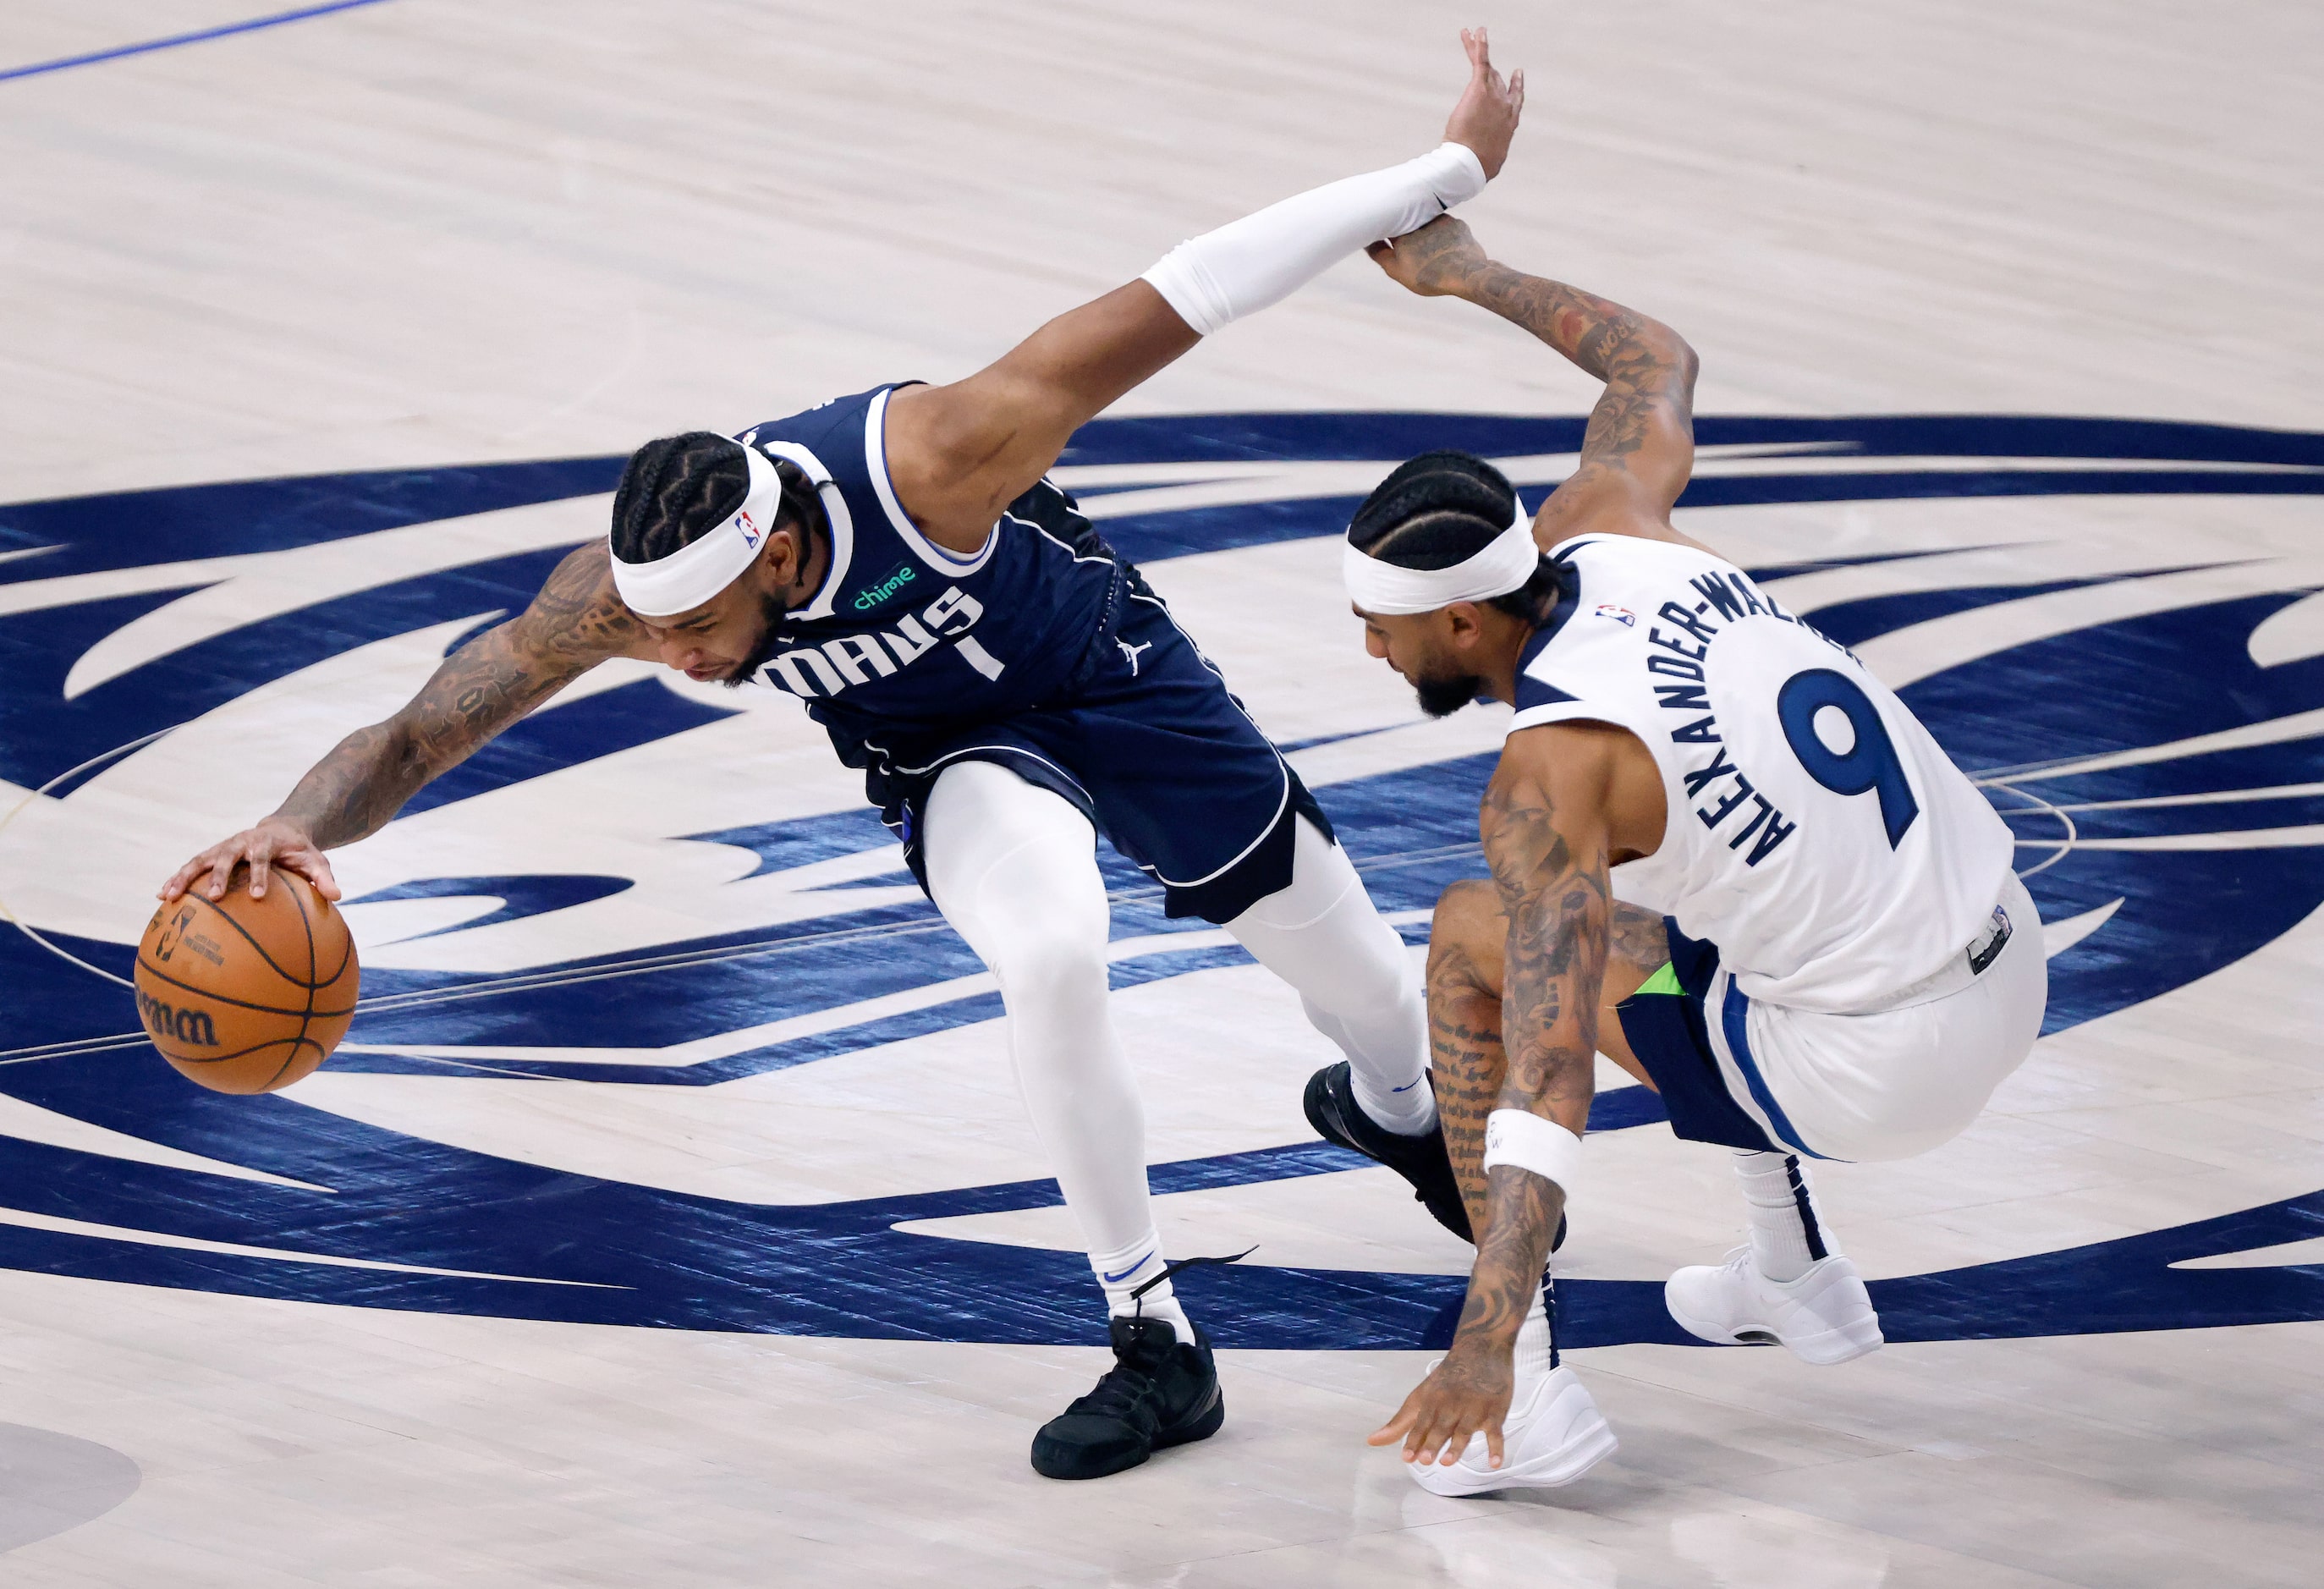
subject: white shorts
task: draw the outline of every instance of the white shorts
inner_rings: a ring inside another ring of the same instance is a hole
[[[1837,1015],[1752,1002],[1733,986],[1732,975],[1721,967],[1704,993],[1705,1033],[1730,1098],[1776,1145],[1815,1157],[1859,1161],[1898,1159],[1923,1153],[1957,1136],[1981,1113],[1997,1085],[2022,1064],[2038,1038],[2046,1006],[2047,972],[2039,915],[2021,880],[2009,875],[1997,902],[2008,921],[2008,938],[1981,971],[1970,972],[1967,956],[1932,980],[1936,994],[1877,1013]]]

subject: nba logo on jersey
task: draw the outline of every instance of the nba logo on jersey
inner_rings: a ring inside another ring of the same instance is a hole
[[[1594,610],[1594,616],[1614,620],[1625,626],[1634,628],[1637,621],[1635,614],[1628,609],[1616,605],[1601,603],[1597,605]]]

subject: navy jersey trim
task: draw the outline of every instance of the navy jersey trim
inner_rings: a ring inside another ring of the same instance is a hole
[[[911,551],[936,570],[953,577],[964,577],[982,571],[999,546],[1001,532],[998,520],[990,529],[982,547],[971,558],[964,559],[929,541],[911,522],[894,489],[884,445],[884,415],[893,387],[883,389],[866,408],[864,439],[867,474],[875,494],[892,527]]]
[[[793,463],[806,473],[816,486],[817,497],[825,513],[830,563],[821,587],[807,605],[792,614],[792,621],[806,622],[832,616],[832,604],[852,565],[854,538],[853,518],[843,490],[821,459],[802,444],[779,439],[758,443],[756,428],[739,438],[742,444]]]
[[[1616,1006],[1620,1030],[1663,1100],[1674,1135],[1682,1139],[1759,1151],[1784,1151],[1737,1102],[1713,1048],[1707,1027],[1706,1000],[1720,967],[1716,945],[1686,937],[1673,919],[1664,919],[1671,958],[1669,966],[1680,986],[1679,993],[1637,992]]]
[[[1036,522],[1023,518],[1010,509],[1004,509],[1001,519],[1005,522],[1012,522],[1031,530],[1065,551],[1077,563],[1119,563],[1120,559],[1100,543],[1101,550],[1095,552],[1086,551],[1061,539],[1047,528]],[[1056,493],[1072,511],[1078,513],[1078,506],[1069,493],[1057,486],[1045,476],[1039,484]],[[995,535],[1000,531],[996,524]]]
[[[1579,570],[1563,556],[1545,556],[1557,575],[1560,595],[1547,618],[1533,632],[1521,649],[1518,661],[1515,707],[1521,712],[1528,708],[1582,700],[1577,697],[1531,675],[1529,670],[1571,619],[1578,606],[1581,584]]]

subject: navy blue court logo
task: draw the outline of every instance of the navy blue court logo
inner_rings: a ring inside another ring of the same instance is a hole
[[[364,1124],[282,1098],[221,1098],[180,1081],[145,1046],[125,987],[130,946],[91,934],[0,928],[0,1095],[155,1146],[145,1159],[0,1134],[0,1264],[26,1270],[354,1305],[672,1327],[1000,1343],[1099,1339],[1081,1255],[904,1233],[908,1223],[1055,1205],[1047,1180],[808,1206],[748,1205],[539,1168]],[[2206,559],[2026,583],[1950,548],[1754,568],[1790,607],[1872,661],[2008,818],[2053,942],[2052,1031],[2111,1014],[2229,965],[2282,935],[2324,902],[2324,655],[2310,589],[2267,564]],[[453,518],[608,492],[620,460],[602,457],[239,483],[0,507],[0,822],[61,808],[193,721],[364,648],[421,633],[439,651],[491,612],[521,606],[568,545],[475,540],[447,554],[425,531]],[[945,991],[981,968],[877,855],[890,839],[866,811],[682,836],[757,855],[755,878],[822,868],[781,923],[495,971],[374,968],[342,1069],[444,1074],[449,1049],[473,1074],[687,1088],[764,1073],[997,1015],[991,993]],[[2324,494],[2324,436],[2139,421],[1990,417],[1702,420],[1703,466],[1683,506],[1974,497],[1998,528],[2017,499],[2047,494],[2211,496]],[[1141,562],[1338,532],[1353,505],[1343,465],[1448,445],[1508,459],[1572,452],[1580,420],[1329,413],[1102,420],[1062,461],[1112,542]],[[2202,1266],[2204,1261],[2324,1235],[2322,1192],[2122,1240],[1874,1285],[1890,1340],[1976,1338],[2324,1318],[2324,1265]],[[1443,1341],[1462,1288],[1453,1277],[1283,1269],[1256,1261],[1188,1277],[1187,1289],[1221,1345],[1408,1348]],[[1477,873],[1472,811],[1489,759],[1471,755],[1332,785],[1320,794],[1384,910],[1420,910],[1452,878]],[[641,679],[543,712],[426,790],[411,810],[434,812],[721,721],[731,708]],[[583,907],[639,885],[617,869],[474,871],[411,878],[363,902],[438,901],[449,934]],[[198,592],[289,555],[364,539],[360,569],[315,576],[299,604],[254,623],[202,613]],[[1562,1335],[1572,1345],[1681,1339],[1652,1284],[1581,1280],[1563,1287]],[[1172,946],[1156,889],[1111,859],[1119,937],[1158,945],[1116,965],[1117,986],[1240,961],[1240,950]],[[1154,1168],[1157,1193],[1248,1184],[1351,1168],[1337,1149],[1300,1142]],[[1279,472],[1295,483],[1228,505],[1176,506],[1126,464],[1189,483]],[[69,888],[70,856],[27,857],[0,825],[0,900],[26,877]],[[1599,1100],[1597,1130],[1650,1128],[1662,1115],[1651,1093],[1626,1087]],[[602,1065],[524,1056],[565,1044],[650,1054],[692,1044],[687,1062]],[[171,1163],[189,1154],[250,1168],[260,1181]]]

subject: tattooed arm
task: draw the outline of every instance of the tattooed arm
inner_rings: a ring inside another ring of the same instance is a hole
[[[1605,980],[1612,912],[1609,873],[1614,858],[1614,795],[1631,736],[1596,724],[1561,724],[1513,734],[1483,801],[1480,831],[1507,932],[1501,978],[1501,1035],[1508,1065],[1497,1107],[1530,1111],[1581,1135],[1592,1099],[1600,990]],[[1501,1164],[1487,1177],[1487,1210],[1463,1313],[1450,1353],[1371,1443],[1403,1439],[1406,1461],[1458,1460],[1473,1432],[1484,1431],[1496,1466],[1512,1388],[1511,1348],[1541,1280],[1565,1196],[1562,1187],[1529,1171]]]
[[[1198,331],[1148,274],[1052,320],[986,369],[950,385],[899,388],[884,412],[886,457],[897,497],[907,513],[938,545],[966,555],[982,548],[1001,512],[1053,467],[1075,430],[1196,345]],[[1208,328],[1272,304],[1362,244],[1435,208],[1413,209],[1415,178],[1387,172],[1349,180],[1290,199],[1186,244],[1204,263],[1181,262],[1192,291],[1175,290],[1176,300]],[[1506,81],[1492,65],[1484,29],[1461,34],[1471,75],[1444,128],[1445,140],[1466,146],[1487,178],[1499,172],[1517,125],[1523,100],[1522,72]]]
[[[327,899],[340,895],[324,851],[361,839],[384,827],[413,795],[598,662],[616,656],[653,654],[612,584],[608,548],[596,540],[566,557],[525,611],[447,657],[413,699],[388,720],[352,733],[302,778],[276,813],[187,862],[160,892],[163,901],[175,900],[207,873],[206,896],[221,898],[235,864],[249,864],[251,894],[263,895],[271,867],[280,865],[309,878]]]
[[[1583,531],[1616,532],[1698,545],[1671,526],[1670,511],[1687,483],[1693,458],[1692,406],[1698,362],[1692,347],[1674,330],[1641,314],[1566,284],[1521,273],[1489,259],[1464,224],[1449,216],[1369,252],[1388,275],[1416,294],[1457,296],[1490,310],[1529,332],[1607,386],[1589,420],[1577,470],[1546,500],[1536,519],[1536,537],[1545,548]]]

